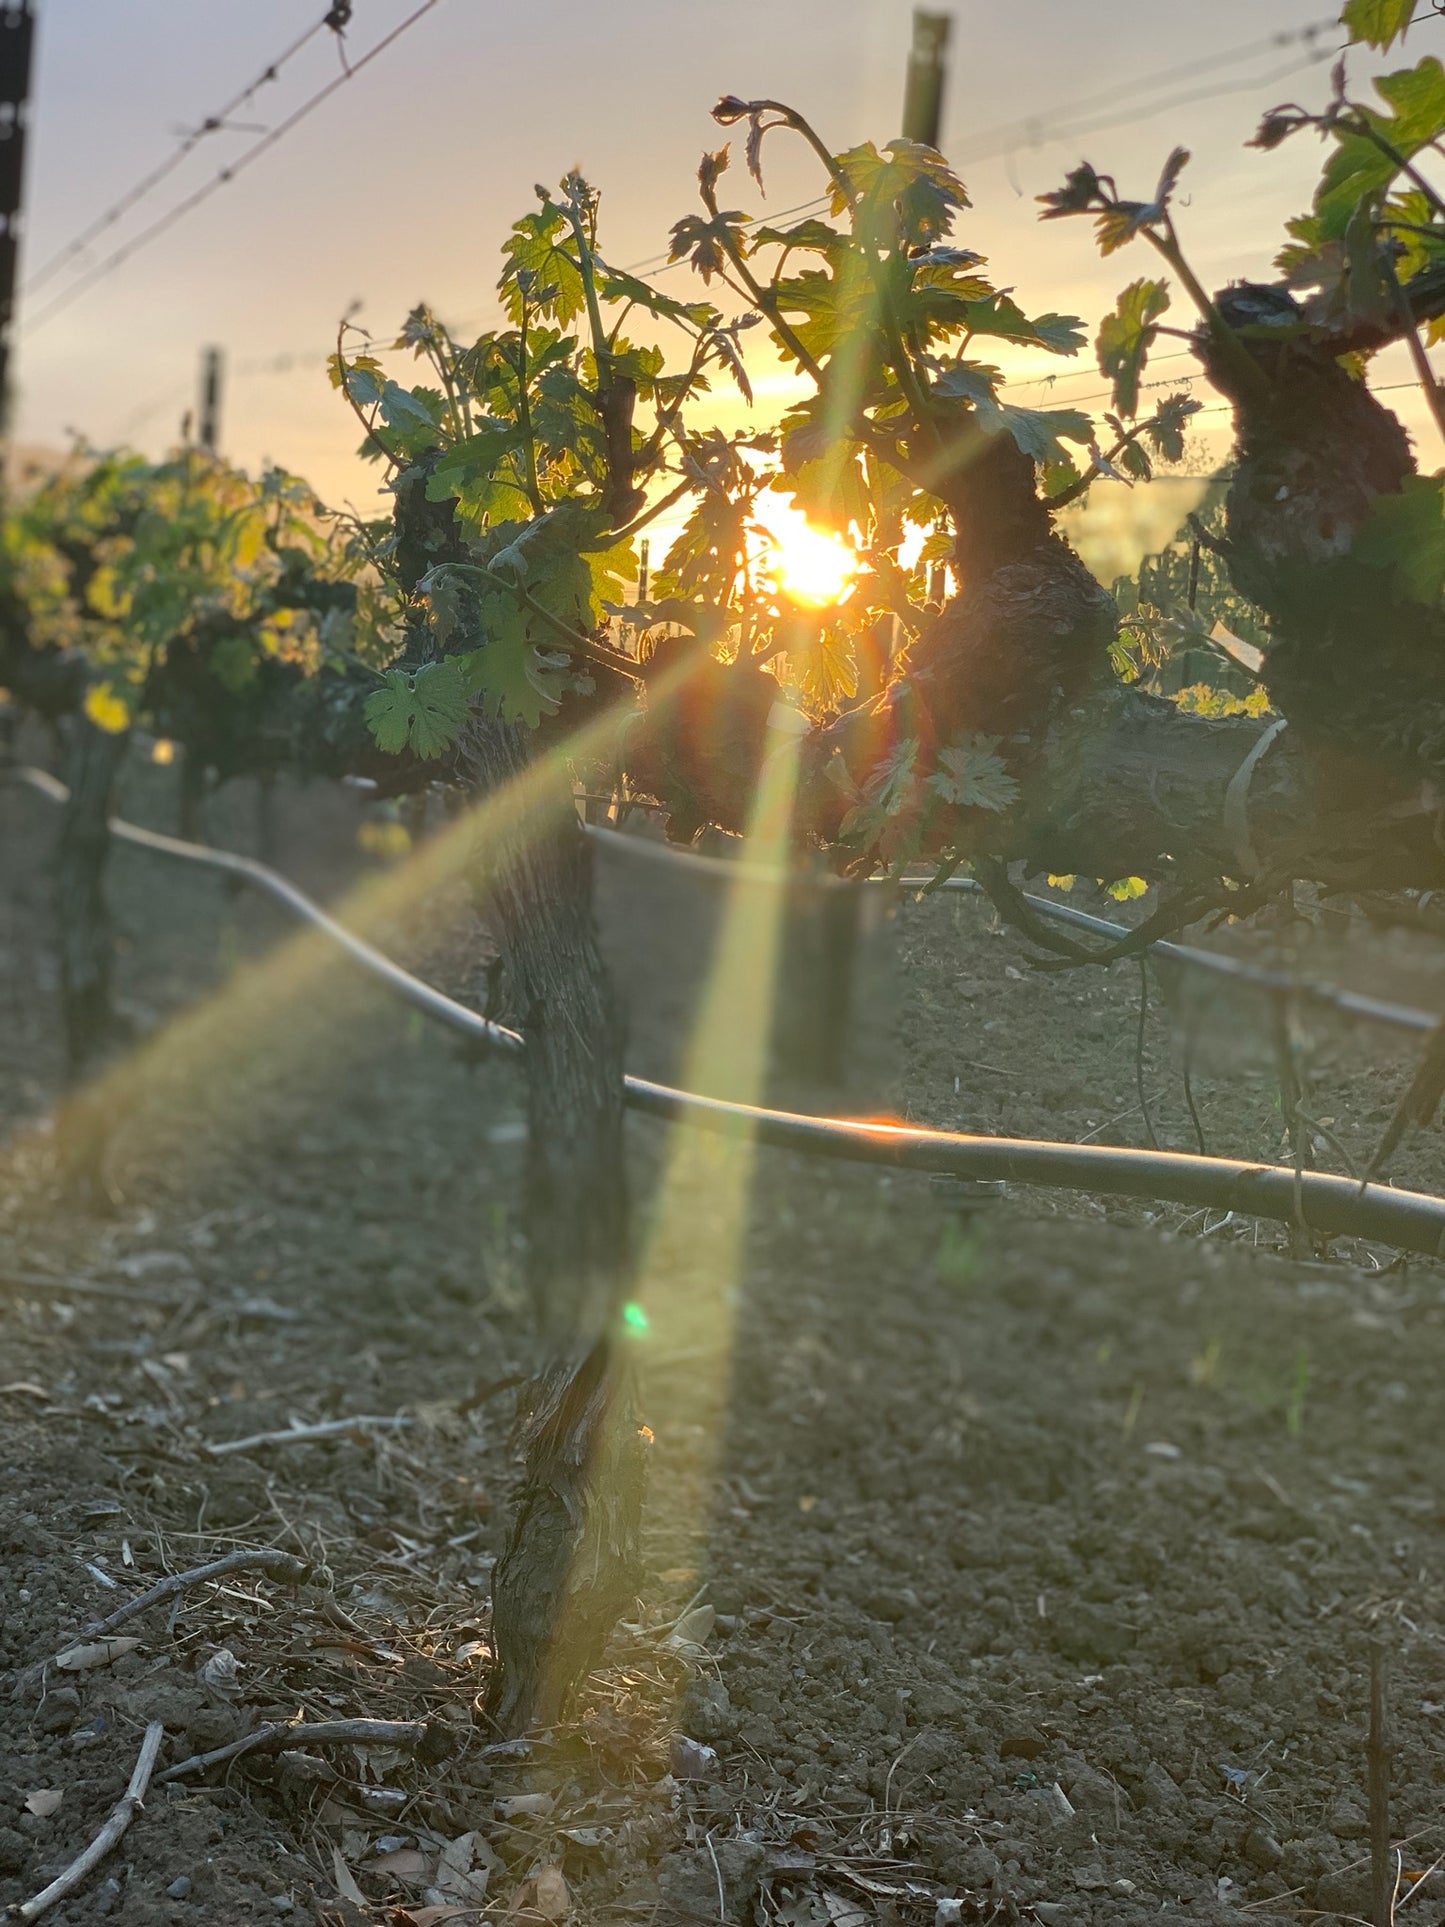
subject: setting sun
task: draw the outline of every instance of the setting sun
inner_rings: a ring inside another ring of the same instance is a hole
[[[794,602],[820,608],[843,601],[857,572],[857,557],[849,545],[838,536],[815,527],[797,507],[775,494],[766,493],[759,497],[755,512],[769,542],[768,564],[780,590]]]

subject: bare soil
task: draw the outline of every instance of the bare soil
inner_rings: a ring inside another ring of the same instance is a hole
[[[520,1153],[521,1086],[290,936],[271,910],[136,854],[117,855],[112,892],[124,933],[123,990],[148,1041],[109,1074],[116,1213],[84,1218],[57,1207],[46,1121],[60,1081],[46,871],[55,818],[38,798],[0,791],[0,1905],[31,1895],[83,1846],[123,1790],[148,1720],[165,1722],[164,1766],[282,1719],[423,1721],[419,1745],[294,1744],[157,1785],[111,1859],[47,1916],[57,1927],[548,1920],[830,1924],[1231,1922],[1364,1917],[1369,1907],[1365,1734],[1371,1644],[1388,1655],[1394,1745],[1391,1821],[1408,1888],[1445,1848],[1440,1387],[1445,1321],[1439,1269],[1362,1246],[1304,1249],[1284,1226],[1025,1192],[971,1215],[945,1185],[634,1127],[645,1409],[654,1434],[647,1590],[569,1724],[520,1752],[493,1748],[478,1709],[487,1671],[487,1584],[513,1481],[508,1381],[531,1357],[512,1201]],[[908,903],[870,943],[851,1088],[783,1093],[851,1114],[888,1110],[953,1127],[1140,1143],[1137,969],[1040,975],[976,901]],[[1191,1034],[1195,1107],[1214,1151],[1279,1156],[1278,1011],[1182,984],[1152,998],[1141,1081],[1159,1140],[1192,1148],[1180,1040]],[[610,857],[599,868],[607,943],[630,1002],[637,1067],[672,1074],[684,1066],[718,922],[711,886]],[[1324,1165],[1365,1158],[1410,1070],[1401,1040],[1285,1015]],[[1304,923],[1215,938],[1363,987],[1445,1003],[1445,955],[1415,936]],[[88,1671],[53,1664],[87,1626],[155,1581],[240,1547],[284,1549],[306,1562],[299,1584],[245,1572],[187,1589],[126,1624],[137,1645]],[[285,799],[282,867],[333,896],[358,876],[355,799],[318,790]],[[394,947],[454,990],[478,994],[480,941],[466,914],[432,903],[396,922]],[[215,1455],[215,1444],[356,1415],[408,1421]],[[1398,1181],[1441,1188],[1441,1133],[1426,1131],[1395,1162]],[[242,790],[215,806],[212,834],[248,848],[252,807]],[[137,771],[126,808],[164,823],[161,776]],[[1445,1874],[1431,1875],[1401,1918],[1445,1919]]]

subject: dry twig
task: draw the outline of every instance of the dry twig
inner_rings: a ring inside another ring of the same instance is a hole
[[[168,1768],[158,1776],[158,1782],[167,1782],[252,1753],[299,1749],[312,1745],[342,1743],[409,1748],[420,1747],[428,1731],[426,1722],[367,1719],[349,1719],[307,1723],[297,1720],[273,1723],[227,1745],[188,1758]]]
[[[0,1271],[0,1286],[13,1286],[20,1292],[31,1290],[52,1292],[60,1296],[88,1296],[124,1303],[142,1304],[172,1309],[183,1307],[200,1287],[194,1285],[188,1290],[162,1292],[135,1285],[110,1285],[94,1280],[46,1274],[4,1266]]]
[[[1365,1176],[1367,1180],[1378,1175],[1409,1131],[1427,1126],[1435,1115],[1445,1090],[1445,1021],[1441,1022],[1428,1041],[1413,1079],[1393,1111],[1382,1137],[1367,1166]]]
[[[403,1429],[415,1425],[415,1419],[409,1416],[388,1416],[356,1415],[347,1418],[288,1428],[207,1444],[205,1450],[212,1458],[264,1446],[301,1443],[341,1436],[365,1428]]]
[[[242,1549],[182,1573],[169,1575],[142,1593],[130,1599],[108,1615],[87,1625],[75,1638],[85,1641],[106,1637],[132,1617],[191,1586],[240,1570],[258,1569],[276,1578],[299,1584],[309,1573],[305,1562],[276,1548],[255,1550]],[[58,1653],[24,1667],[15,1677],[14,1693],[17,1698],[28,1692],[62,1656]],[[68,1652],[77,1641],[72,1638],[60,1652]]]
[[[29,1900],[11,1908],[11,1918],[28,1922],[35,1920],[74,1889],[117,1844],[138,1812],[143,1811],[143,1802],[164,1734],[163,1724],[156,1720],[147,1727],[136,1763],[125,1792],[94,1839],[50,1884]]]
[[[197,1567],[165,1577],[142,1593],[128,1600],[109,1615],[86,1626],[78,1637],[93,1639],[107,1634],[151,1606],[191,1587],[236,1571],[257,1569],[276,1579],[299,1583],[307,1576],[309,1570],[304,1561],[279,1549],[263,1548],[254,1550],[240,1549]]]
[[[1380,1645],[1373,1644],[1370,1656],[1370,1705],[1369,1730],[1366,1750],[1373,1927],[1392,1927],[1396,1884],[1392,1859],[1390,1829],[1390,1742],[1388,1719],[1386,1657]]]

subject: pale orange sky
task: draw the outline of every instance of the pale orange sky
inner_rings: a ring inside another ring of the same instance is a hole
[[[697,156],[721,139],[706,110],[721,91],[788,98],[837,146],[896,133],[911,11],[908,0],[541,0],[523,9],[483,0],[445,0],[258,164],[58,314],[42,318],[70,271],[20,303],[16,439],[54,444],[73,428],[101,446],[124,440],[158,453],[193,402],[200,345],[220,342],[229,356],[223,451],[248,466],[273,458],[306,475],[325,498],[371,507],[376,476],[354,460],[355,426],[328,386],[322,365],[342,310],[359,298],[362,320],[382,335],[423,297],[453,322],[489,320],[498,247],[512,218],[532,204],[532,185],[579,163],[603,192],[604,246],[622,264],[662,254],[671,222],[694,206]],[[976,202],[959,231],[1027,307],[1077,312],[1093,327],[1122,283],[1153,268],[1141,247],[1101,264],[1085,223],[1037,224],[1034,200],[1083,155],[1143,194],[1176,141],[1194,150],[1179,224],[1205,284],[1267,272],[1286,216],[1306,206],[1319,152],[1309,139],[1267,156],[1243,147],[1264,109],[1283,99],[1323,100],[1329,67],[1302,43],[1260,44],[1331,16],[1330,0],[1018,0],[959,0],[943,141]],[[325,10],[321,0],[42,0],[22,285],[44,262]],[[332,37],[319,35],[251,105],[243,129],[208,136],[156,194],[77,262],[83,270],[202,182],[338,70]],[[1057,401],[1095,396],[1102,384],[1088,351],[1073,361],[1018,358],[1020,381],[1055,372]],[[780,210],[817,192],[816,174],[780,142],[772,149],[767,207]],[[357,0],[348,46],[356,57],[403,19],[416,0]],[[1445,30],[1427,18],[1390,66],[1445,45]],[[1422,406],[1402,401],[1428,468],[1441,460]],[[1217,455],[1227,417],[1212,415],[1201,459]],[[730,201],[763,208],[739,167]],[[778,385],[763,383],[760,411],[779,406]],[[1202,69],[1164,82],[1147,78],[1189,63]],[[1025,386],[1016,399],[1041,402],[1049,391]],[[1409,372],[1381,363],[1380,381]]]

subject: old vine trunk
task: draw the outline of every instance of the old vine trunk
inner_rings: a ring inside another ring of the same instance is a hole
[[[593,921],[590,855],[562,768],[532,762],[524,730],[478,719],[469,728],[459,760],[477,794],[525,791],[530,801],[510,829],[489,830],[478,856],[482,894],[501,946],[510,1001],[527,1039],[528,1137],[525,1190],[529,1274],[543,1363],[521,1404],[519,1430],[525,1466],[509,1537],[493,1576],[494,1663],[486,1710],[509,1736],[556,1720],[636,1591],[644,1467],[634,1385],[616,1333],[628,1262],[628,1208],[624,1148],[622,1029]],[[532,803],[540,775],[545,792]]]
[[[127,745],[127,735],[103,732],[82,715],[73,718],[68,773],[70,795],[63,812],[56,869],[56,893],[63,1023],[70,1075],[77,1079],[100,1058],[117,1028],[112,993],[114,945],[104,883],[110,848],[108,821],[111,814],[115,784]]]

